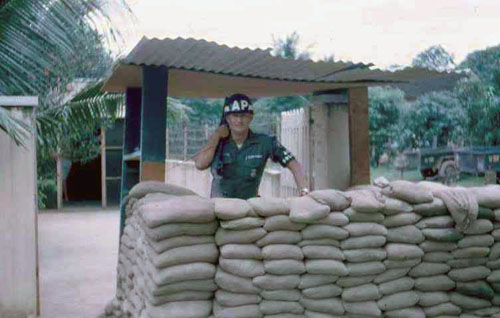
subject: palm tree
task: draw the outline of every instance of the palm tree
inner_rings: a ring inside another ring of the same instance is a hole
[[[85,126],[89,127],[96,119],[110,117],[110,101],[116,104],[120,97],[101,93],[92,84],[89,92],[73,102],[65,102],[60,97],[65,95],[67,85],[76,78],[82,76],[90,76],[96,79],[103,77],[110,68],[112,60],[103,48],[103,41],[113,44],[119,44],[122,37],[110,14],[133,17],[125,0],[51,0],[0,0],[0,77],[0,95],[39,95],[40,105],[37,111],[37,129],[44,134],[38,134],[45,144],[61,131],[60,127],[71,125],[76,131]],[[0,107],[0,129],[7,133],[17,143],[21,145],[30,132],[28,127],[18,120],[11,117],[5,109]],[[100,25],[107,25],[107,29],[102,29]]]

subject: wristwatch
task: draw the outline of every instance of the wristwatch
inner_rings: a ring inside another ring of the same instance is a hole
[[[301,188],[299,192],[301,197],[302,196],[309,194],[307,193],[309,193],[309,189],[306,187],[302,187],[304,188]]]

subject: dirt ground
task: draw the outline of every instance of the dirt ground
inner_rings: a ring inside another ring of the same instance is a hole
[[[62,212],[46,211],[38,213],[40,297],[41,318],[96,317],[103,312],[105,304],[114,297],[116,285],[116,270],[118,249],[119,215],[119,210],[100,210],[93,208],[66,209]]]

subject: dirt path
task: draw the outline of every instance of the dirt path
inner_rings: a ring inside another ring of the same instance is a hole
[[[83,209],[61,212],[43,212],[38,215],[39,225],[39,258],[40,270],[41,318],[61,318],[74,317],[93,318],[102,313],[105,305],[114,296],[116,284],[116,270],[118,247],[119,213],[116,209],[103,211],[88,209]]]

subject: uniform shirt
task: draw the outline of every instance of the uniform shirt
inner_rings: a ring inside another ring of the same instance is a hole
[[[266,163],[269,158],[285,167],[296,158],[284,147],[283,147],[275,137],[263,134],[254,133],[250,130],[247,138],[239,150],[232,138],[222,139],[220,142],[211,164],[211,169],[213,177],[211,197],[222,197],[246,199],[257,196],[258,189]]]

